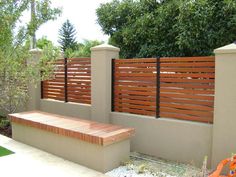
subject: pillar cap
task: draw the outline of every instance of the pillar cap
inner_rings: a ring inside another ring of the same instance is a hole
[[[228,45],[215,49],[214,52],[216,54],[232,54],[236,53],[236,43],[233,43]]]
[[[119,52],[120,50],[120,48],[107,44],[102,44],[91,48],[90,50],[93,51],[102,51],[106,50],[107,51],[114,51]]]
[[[42,50],[38,48],[33,48],[35,49],[31,49],[29,52],[32,54],[40,54],[38,55],[42,54]]]

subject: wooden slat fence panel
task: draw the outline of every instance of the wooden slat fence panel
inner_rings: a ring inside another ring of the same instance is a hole
[[[157,58],[135,59],[117,59],[113,61],[113,111],[122,112],[161,117],[171,118],[194,121],[211,123],[213,122],[214,100],[215,67],[215,57],[209,56],[211,57],[174,57],[155,59]]]
[[[144,115],[155,116],[156,114],[156,58],[151,58],[147,59],[119,59],[113,60],[113,77],[114,75],[113,82],[113,93],[114,103],[113,107],[114,111],[121,112],[131,113]]]
[[[215,66],[215,57],[175,57],[173,58],[160,58],[160,63],[160,116],[164,117],[180,119],[212,123],[213,121],[214,100]]]
[[[68,80],[67,85],[68,97],[68,101],[73,102],[83,103],[87,104],[91,104],[91,59],[89,58],[72,58],[67,60],[68,63],[67,68],[67,76]]]
[[[47,80],[42,82],[43,86],[42,87],[43,98],[49,99],[53,99],[63,101],[65,101],[65,84],[64,80],[65,76],[65,70],[64,59],[59,59],[54,63],[55,69],[53,74],[53,78],[49,80]]]
[[[43,98],[47,98],[64,101],[91,104],[91,59],[89,58],[69,58],[68,60],[67,58],[67,63],[66,67],[67,73],[65,73],[65,64],[64,59],[59,60],[55,63],[56,69],[54,73],[54,77],[52,80],[44,81],[43,84]],[[66,81],[66,85],[65,82],[65,77],[67,78]],[[66,88],[66,94],[65,91],[65,86]]]

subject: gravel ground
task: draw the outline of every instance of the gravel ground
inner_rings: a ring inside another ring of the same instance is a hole
[[[121,165],[121,166],[105,174],[111,177],[198,177],[202,176],[201,173],[201,169],[195,167],[191,165],[183,164],[164,160],[138,153],[133,152],[131,155],[130,161],[124,162]]]

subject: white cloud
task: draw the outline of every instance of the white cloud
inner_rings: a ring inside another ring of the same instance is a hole
[[[96,40],[94,39],[106,41],[108,40],[108,36],[104,35],[96,21],[97,20],[96,11],[96,10],[102,2],[103,3],[109,2],[112,0],[57,0],[52,0],[52,6],[55,7],[62,7],[63,12],[61,16],[57,20],[53,21],[50,21],[40,27],[36,34],[37,38],[39,38],[43,36],[47,36],[47,38],[51,40],[56,44],[57,44],[58,36],[58,32],[63,23],[67,19],[71,20],[70,21],[75,27],[77,31],[77,40],[81,42],[85,39]],[[23,17],[23,21],[25,21],[29,20],[29,14],[25,13],[28,14]]]

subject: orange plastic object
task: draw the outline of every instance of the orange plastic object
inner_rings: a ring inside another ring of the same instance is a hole
[[[236,177],[236,156],[232,157],[234,158],[228,158],[221,161],[217,167],[216,171],[212,173],[209,177]],[[225,166],[230,162],[229,166],[229,170],[230,170],[227,176],[224,176],[220,175],[224,166]]]

